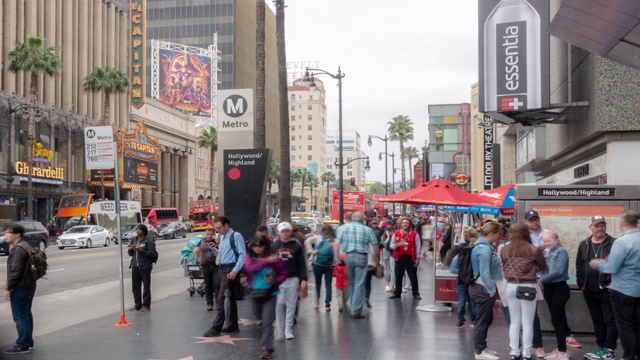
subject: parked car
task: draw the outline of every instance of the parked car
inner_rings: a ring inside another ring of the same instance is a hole
[[[34,220],[21,220],[23,221],[14,222],[24,227],[25,231],[24,238],[31,247],[39,247],[42,252],[48,247],[48,241],[49,241],[47,229],[39,222]],[[8,255],[10,247],[4,238],[5,227],[12,222],[0,222],[0,232],[2,235],[0,238],[0,252]]]
[[[62,233],[58,238],[56,242],[58,248],[62,250],[66,247],[91,248],[94,244],[106,247],[110,245],[110,235],[108,231],[100,226],[88,225],[83,225],[79,226],[75,226]]]
[[[136,228],[138,224],[133,224],[128,226],[124,225],[123,224],[122,231],[123,232],[122,237],[123,243],[126,243],[133,239],[133,238],[137,236],[135,229]],[[152,225],[148,224],[143,224],[148,227],[147,228],[149,233],[153,233],[154,235],[154,240],[158,238],[158,231]],[[115,245],[119,243],[118,242],[117,238],[114,238]]]
[[[186,239],[187,230],[186,226],[181,222],[171,222],[169,223],[163,223],[159,224],[157,229],[158,231],[158,237],[166,239],[176,239],[179,235]]]
[[[189,218],[188,216],[184,215],[182,217],[182,222],[185,226],[187,230],[189,233],[193,232],[194,226],[195,228],[195,224],[194,220],[190,219]]]

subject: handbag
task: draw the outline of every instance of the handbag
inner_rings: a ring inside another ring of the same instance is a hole
[[[271,297],[273,293],[274,292],[270,289],[259,289],[255,290],[252,290],[250,294],[251,298],[258,301],[265,300]]]
[[[537,291],[536,287],[528,286],[521,286],[516,276],[516,280],[518,284],[518,285],[516,289],[516,298],[520,300],[532,301],[536,300],[536,297]]]
[[[381,264],[377,264],[375,268],[374,269],[373,275],[377,278],[379,279],[384,277],[384,268]]]

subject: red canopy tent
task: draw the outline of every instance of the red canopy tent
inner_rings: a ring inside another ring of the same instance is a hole
[[[496,201],[489,197],[482,197],[459,189],[453,184],[444,180],[438,179],[434,179],[416,188],[399,193],[383,197],[377,201],[386,202],[403,203],[417,205],[435,205],[435,211],[438,215],[438,206],[446,205],[449,206],[472,206],[476,205],[485,206],[495,206]],[[433,303],[426,306],[417,306],[417,310],[433,312],[446,312],[451,311],[451,308],[436,304],[436,271],[437,267],[435,259],[435,251],[439,250],[434,248],[433,273],[434,295]],[[437,228],[438,217],[435,226]]]
[[[403,203],[417,205],[439,205],[462,206],[471,206],[475,205],[486,206],[495,206],[495,200],[489,197],[482,197],[459,189],[453,184],[444,180],[439,179],[435,179],[425,183],[420,186],[400,193],[394,194],[379,198],[378,201],[385,202]]]

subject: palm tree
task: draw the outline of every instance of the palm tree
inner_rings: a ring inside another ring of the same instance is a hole
[[[392,141],[398,141],[400,149],[400,159],[402,176],[401,185],[402,191],[406,190],[405,179],[405,150],[404,145],[406,141],[413,140],[413,124],[410,118],[404,115],[398,115],[388,122],[389,127],[388,129],[389,139]]]
[[[275,160],[271,160],[268,176],[268,198],[270,202],[271,200],[271,192],[272,186],[274,183],[278,183],[280,178],[280,166]]]
[[[332,184],[336,182],[336,178],[334,173],[332,172],[326,172],[322,174],[320,178],[321,182],[326,183],[327,198],[331,197],[330,196],[329,192],[330,188],[330,184]]]
[[[84,91],[93,93],[102,92],[104,93],[104,121],[106,125],[112,125],[109,117],[110,113],[110,96],[113,94],[118,94],[127,92],[129,85],[128,77],[124,72],[117,68],[106,65],[105,69],[97,68],[90,75],[85,76],[83,86]]]
[[[211,198],[213,199],[214,178],[215,155],[218,149],[218,140],[217,131],[216,127],[210,126],[212,127],[206,128],[202,131],[197,140],[198,147],[210,149],[210,180],[210,186]]]
[[[256,93],[255,116],[255,135],[254,144],[256,149],[263,149],[266,147],[265,102],[265,83],[266,79],[265,70],[265,0],[257,0],[256,3]]]
[[[8,56],[9,64],[9,71],[15,74],[21,71],[30,72],[30,89],[28,115],[28,164],[29,168],[28,175],[27,213],[28,219],[33,219],[33,190],[32,179],[33,159],[32,155],[35,138],[35,124],[36,102],[38,94],[38,75],[45,74],[51,77],[58,76],[61,71],[61,59],[56,53],[60,48],[55,46],[45,47],[45,39],[41,37],[37,37],[29,35],[26,43],[16,42],[13,50],[9,52]]]
[[[276,26],[277,48],[279,90],[280,126],[280,154],[281,180],[279,183],[279,188],[280,218],[284,221],[290,221],[291,217],[291,194],[290,179],[291,175],[290,168],[290,137],[288,95],[287,72],[285,33],[285,0],[275,0],[276,12]]]
[[[319,180],[317,176],[311,173],[309,173],[309,177],[308,182],[309,180],[310,194],[310,200],[312,205],[311,209],[315,211],[317,207],[316,205],[317,205],[314,200],[314,193],[313,195],[314,188],[317,188],[319,184]],[[316,191],[316,195],[317,197],[317,193]]]
[[[410,178],[410,188],[413,188],[415,183],[414,178],[412,162],[413,159],[417,159],[419,155],[418,151],[415,147],[411,146],[405,148],[405,155],[407,159],[408,163]]]

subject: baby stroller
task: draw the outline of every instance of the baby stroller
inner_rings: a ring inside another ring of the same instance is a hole
[[[192,253],[194,249],[202,238],[202,236],[198,236],[189,240],[181,252],[180,262],[183,266],[184,276],[189,278],[189,287],[187,291],[191,297],[197,292],[202,298],[205,294],[205,284],[204,284],[202,271],[195,258]],[[195,280],[202,280],[199,283]]]

